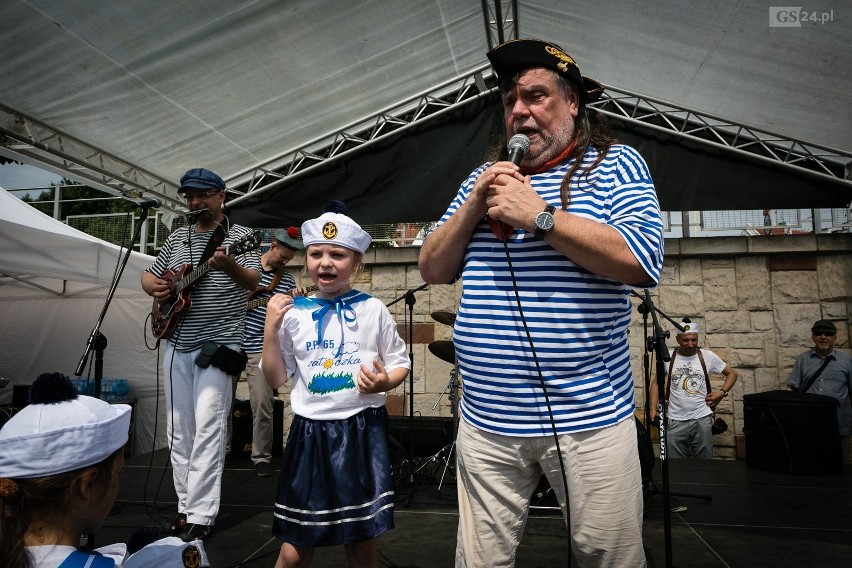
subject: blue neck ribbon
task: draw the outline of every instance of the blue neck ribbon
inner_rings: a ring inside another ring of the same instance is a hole
[[[368,298],[367,294],[355,291],[331,299],[313,298],[304,298],[297,307],[308,308],[306,300],[319,307],[313,310],[312,315],[312,319],[316,322],[317,332],[317,341],[321,346],[323,339],[323,320],[326,315],[333,310],[337,317],[341,330],[340,344],[334,356],[335,358],[339,356],[345,343],[344,335],[346,326],[344,321],[350,324],[356,322],[356,313],[352,305]]]

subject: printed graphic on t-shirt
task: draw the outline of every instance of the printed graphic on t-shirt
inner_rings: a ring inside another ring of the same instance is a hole
[[[329,356],[322,356],[310,362],[309,367],[318,367],[323,370],[313,374],[307,386],[308,391],[313,394],[320,395],[328,394],[356,388],[352,366],[359,367],[361,360],[357,354],[361,345],[356,342],[346,342],[343,347],[335,357]],[[334,341],[328,341],[326,347],[334,348]],[[335,367],[345,367],[347,370],[333,371]]]
[[[702,370],[693,368],[691,364],[687,364],[672,371],[672,380],[671,385],[672,391],[681,390],[684,396],[691,397],[704,397],[702,390],[705,382],[705,378]]]

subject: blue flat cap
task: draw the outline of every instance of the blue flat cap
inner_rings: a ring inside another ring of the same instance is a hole
[[[189,170],[181,177],[180,182],[179,192],[183,192],[189,189],[209,190],[210,189],[225,190],[225,183],[221,177],[212,171],[202,168],[195,168]]]

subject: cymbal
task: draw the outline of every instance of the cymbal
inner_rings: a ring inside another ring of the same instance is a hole
[[[434,355],[447,362],[455,364],[455,349],[452,341],[448,340],[437,340],[428,344],[428,348]]]
[[[434,320],[444,325],[453,326],[457,315],[453,312],[445,311],[435,311],[430,314]]]

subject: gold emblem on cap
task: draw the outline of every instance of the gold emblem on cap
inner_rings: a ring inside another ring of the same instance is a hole
[[[557,67],[564,72],[567,71],[568,64],[569,65],[577,66],[576,62],[568,55],[559,49],[555,47],[547,45],[549,46],[545,46],[545,50],[551,55],[561,60],[563,62],[559,64],[558,63]]]
[[[182,554],[182,558],[183,566],[187,568],[199,568],[201,565],[201,556],[199,550],[196,546],[190,545],[183,549]]]
[[[338,234],[338,230],[335,223],[329,221],[324,224],[322,229],[322,233],[325,239],[330,240],[334,240]]]
[[[684,327],[684,331],[687,332],[691,329],[691,326],[688,324],[686,324],[682,327]]]

